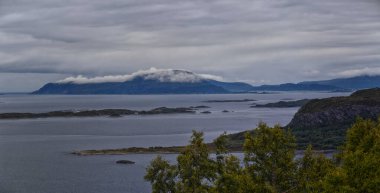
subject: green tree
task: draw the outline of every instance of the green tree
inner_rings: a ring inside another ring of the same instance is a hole
[[[295,155],[295,149],[296,145],[294,136],[289,131],[285,131],[278,125],[272,128],[261,122],[258,127],[254,132],[254,134],[247,133],[246,136],[244,146],[244,152],[245,156],[244,158],[245,168],[255,183],[258,183],[260,188],[259,192],[286,192],[294,187],[296,166],[294,161]]]
[[[326,182],[326,192],[335,192],[370,193],[376,193],[380,192],[380,120],[376,122],[372,120],[368,120],[358,119],[356,123],[348,130],[347,134],[346,141],[342,148],[342,152],[338,155],[338,159],[340,166],[338,169],[330,174]]]
[[[216,178],[214,182],[214,186],[211,192],[222,193],[226,193],[237,192],[242,185],[241,181],[242,169],[240,165],[240,160],[235,156],[230,154],[228,150],[228,137],[225,132],[214,141],[216,152]]]
[[[193,134],[191,138],[190,143],[185,149],[177,158],[178,166],[179,182],[177,183],[178,191],[186,193],[204,193],[208,192],[211,188],[212,183],[216,177],[215,169],[216,165],[214,160],[210,159],[208,146],[204,143],[203,134],[202,132],[193,131]]]
[[[144,177],[145,180],[149,181],[152,185],[152,192],[155,193],[172,193],[176,192],[175,187],[176,182],[175,181],[176,175],[177,177],[176,167],[169,164],[169,162],[165,160],[160,156],[158,156],[158,157],[151,161],[150,165],[148,166],[146,175]]]
[[[335,162],[320,154],[315,154],[310,145],[301,159],[295,161],[295,138],[290,132],[278,126],[272,128],[262,123],[254,130],[253,134],[247,132],[244,145],[244,167],[241,166],[240,160],[229,152],[228,137],[225,133],[216,139],[211,147],[203,142],[203,133],[194,131],[189,144],[177,158],[177,165],[171,165],[160,157],[153,160],[147,169],[146,180],[150,182],[154,193],[234,193],[285,193],[336,193],[380,193],[380,120],[377,122],[368,120],[359,119],[347,133],[347,138]],[[216,158],[211,158],[209,151],[212,146],[215,150]]]
[[[298,167],[297,174],[297,187],[294,192],[305,193],[320,193],[324,191],[323,187],[324,181],[328,173],[334,169],[335,169],[333,162],[322,154],[317,154],[313,153],[312,147],[313,146],[309,145],[304,153],[304,155],[297,163]]]

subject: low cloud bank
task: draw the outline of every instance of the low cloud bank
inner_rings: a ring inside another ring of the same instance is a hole
[[[342,71],[343,72],[333,73],[332,76],[333,76],[345,78],[360,76],[365,76],[365,75],[369,76],[373,76],[380,75],[380,67],[368,68],[370,67],[366,67],[358,69],[353,69]]]
[[[183,70],[163,69],[151,68],[147,70],[142,70],[132,73],[133,74],[122,75],[106,76],[89,78],[81,75],[74,77],[69,77],[62,80],[57,81],[57,83],[69,83],[82,84],[95,83],[116,82],[123,82],[130,81],[136,78],[140,77],[146,80],[157,80],[161,82],[199,82],[206,79],[222,81],[223,79],[222,77],[208,74],[198,74],[191,72]]]

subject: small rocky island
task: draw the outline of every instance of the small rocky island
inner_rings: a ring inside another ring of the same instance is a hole
[[[41,118],[64,117],[97,117],[101,116],[118,117],[129,115],[147,115],[170,114],[194,113],[196,109],[183,107],[179,108],[173,108],[162,107],[149,110],[145,111],[143,110],[141,111],[125,109],[114,109],[92,110],[70,111],[55,111],[43,113],[0,113],[0,119],[26,119]]]
[[[205,109],[210,108],[212,107],[201,105],[199,106],[194,106],[188,107],[196,110],[201,109]]]
[[[230,100],[210,100],[204,101],[202,102],[211,103],[231,103],[246,102],[252,102],[257,100],[254,99],[234,99]]]
[[[273,103],[261,104],[256,104],[250,107],[255,108],[285,108],[300,107],[304,105],[310,101],[310,99],[301,99],[303,100],[287,101],[281,101]]]
[[[128,160],[119,160],[115,162],[118,164],[124,164],[128,165],[135,164],[135,162]]]
[[[136,154],[148,154],[152,153],[161,154],[175,154],[180,152],[183,151],[184,147],[180,146],[173,146],[169,147],[151,147],[147,148],[139,147],[133,147],[127,148],[113,149],[93,150],[88,150],[76,151],[72,152],[72,154],[80,156],[99,155],[115,155]]]

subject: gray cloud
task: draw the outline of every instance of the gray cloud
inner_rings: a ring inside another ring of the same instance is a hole
[[[339,77],[349,77],[365,75],[379,75],[380,73],[380,67],[368,68],[370,67],[365,67],[360,69],[356,69],[346,70],[341,72],[335,73],[332,74],[335,75]]]
[[[121,75],[152,67],[160,68],[185,69],[199,73],[219,75],[230,81],[242,80],[257,84],[264,83],[295,82],[305,80],[332,78],[345,75],[349,72],[376,72],[380,66],[380,2],[376,0],[322,0],[318,1],[304,0],[199,0],[188,1],[168,0],[70,0],[66,1],[56,0],[0,0],[0,73],[24,74],[30,78],[30,82],[41,82],[42,78],[38,79],[30,73],[45,74],[43,81],[56,81],[64,77],[80,75],[89,76]],[[0,88],[7,90],[8,83],[0,82]],[[30,89],[35,89],[35,84],[31,84]]]

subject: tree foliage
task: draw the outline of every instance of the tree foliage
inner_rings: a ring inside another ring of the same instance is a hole
[[[331,193],[335,192],[350,193],[376,193],[380,191],[380,120],[377,122],[369,120],[358,119],[356,123],[348,130],[346,141],[333,161],[321,153],[316,153],[310,145],[303,153],[303,158],[296,159],[296,140],[290,131],[285,130],[278,126],[270,127],[262,122],[254,132],[247,132],[243,149],[244,159],[240,159],[228,151],[228,137],[225,133],[213,141],[213,147],[204,143],[203,133],[194,131],[189,144],[177,158],[177,164],[172,165],[160,156],[153,160],[148,168],[145,179],[152,184],[152,192],[157,193],[265,193]],[[211,148],[216,155],[210,155]]]
[[[268,187],[267,191],[284,192],[292,188],[295,180],[295,164],[294,160],[295,156],[295,149],[296,145],[294,136],[289,131],[285,131],[278,126],[271,128],[262,122],[257,129],[254,135],[247,133],[245,137],[244,150],[244,161],[247,172],[255,182],[260,184],[263,187]]]
[[[177,175],[177,172],[175,166],[170,165],[168,161],[164,160],[161,156],[158,156],[158,157],[151,161],[150,166],[148,166],[147,171],[147,172],[144,178],[152,184],[152,192],[155,193],[172,193],[176,192],[175,190],[175,186],[176,184],[175,179]]]
[[[218,137],[214,142],[216,149],[216,176],[212,190],[212,192],[223,193],[228,193],[237,191],[242,185],[241,179],[240,178],[242,174],[242,169],[240,166],[240,160],[235,156],[228,153],[228,146],[227,148],[228,138],[225,132],[224,134]]]
[[[345,144],[342,148],[342,152],[337,156],[338,160],[339,168],[328,176],[326,186],[326,192],[341,192],[364,193],[376,193],[380,192],[380,120],[376,122],[372,120],[368,120],[358,119],[356,123],[348,130]]]
[[[209,191],[211,182],[215,179],[215,175],[216,175],[214,171],[215,165],[214,161],[209,158],[209,152],[208,147],[203,141],[203,133],[194,131],[191,138],[190,143],[181,154],[177,158],[178,165],[177,166],[179,180],[177,184],[178,192],[191,193],[201,193]]]
[[[319,193],[324,191],[323,186],[325,178],[329,172],[333,170],[335,166],[334,167],[333,161],[327,158],[322,154],[313,153],[311,144],[309,145],[304,153],[304,155],[301,159],[297,161],[298,168],[297,173],[297,186],[294,192],[311,193]]]

